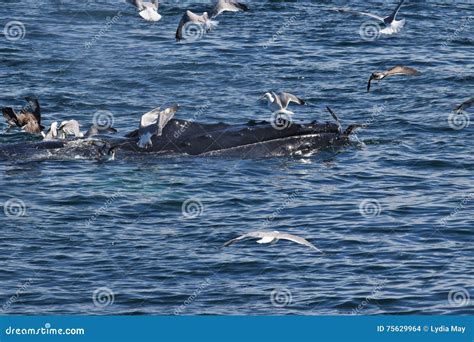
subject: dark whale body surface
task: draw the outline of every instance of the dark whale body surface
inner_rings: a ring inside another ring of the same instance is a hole
[[[46,158],[72,158],[97,159],[104,155],[104,145],[109,147],[117,146],[117,158],[140,155],[152,157],[179,156],[222,156],[246,158],[301,155],[331,148],[339,148],[349,144],[350,129],[345,133],[341,133],[337,125],[330,123],[321,124],[314,122],[307,124],[298,124],[294,123],[283,129],[276,129],[268,122],[264,121],[258,122],[250,121],[246,124],[238,125],[231,125],[222,123],[210,124],[205,124],[182,120],[171,120],[164,129],[162,136],[152,138],[152,147],[142,149],[137,146],[138,136],[138,130],[129,133],[124,138],[102,137],[96,140],[75,139],[71,140],[59,140],[12,144],[0,146],[0,157],[21,159],[39,155]]]
[[[330,123],[320,124],[315,122],[308,124],[292,124],[284,129],[276,129],[269,122],[263,121],[259,122],[251,121],[242,125],[231,125],[222,123],[214,124],[204,124],[181,120],[171,120],[163,131],[163,136],[152,138],[153,146],[147,149],[141,149],[135,144],[138,140],[137,131],[128,134],[130,141],[124,144],[121,149],[145,153],[150,152],[164,154],[181,154],[199,156],[224,156],[249,157],[282,156],[308,152],[329,148],[335,146],[342,146],[348,144],[349,140],[348,135],[340,133],[338,126]]]

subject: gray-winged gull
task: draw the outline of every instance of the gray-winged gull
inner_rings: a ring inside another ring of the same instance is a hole
[[[286,92],[282,92],[278,95],[272,91],[266,93],[260,98],[261,100],[266,99],[267,101],[267,107],[274,113],[290,114],[289,115],[295,114],[287,109],[291,102],[301,105],[307,104],[304,100],[292,94]]]
[[[400,20],[396,20],[396,17],[405,0],[401,0],[395,9],[390,16],[384,18],[374,14],[365,12],[354,11],[346,8],[336,9],[339,12],[368,16],[380,22],[386,26],[379,33],[386,34],[392,34],[397,33],[404,27],[405,23],[405,19]]]
[[[420,72],[413,68],[399,65],[392,68],[386,71],[382,72],[373,72],[368,82],[367,88],[367,92],[370,92],[370,89],[372,80],[381,80],[385,78],[390,76],[401,75],[418,75],[421,73]]]

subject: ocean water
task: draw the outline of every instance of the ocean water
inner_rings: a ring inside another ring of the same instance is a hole
[[[160,8],[163,19],[154,25],[141,20],[132,7],[121,1],[25,1],[3,0],[0,4],[0,26],[5,29],[0,41],[0,106],[23,107],[23,96],[36,95],[41,102],[43,123],[75,118],[86,127],[97,113],[105,113],[122,135],[136,127],[143,113],[168,101],[178,101],[182,106],[176,117],[204,122],[243,123],[251,119],[268,119],[270,113],[257,99],[268,89],[291,91],[308,100],[311,106],[294,107],[296,121],[331,121],[326,105],[338,112],[344,126],[353,123],[367,124],[357,135],[360,142],[336,153],[326,152],[298,158],[206,158],[192,157],[119,159],[109,162],[76,159],[21,158],[0,160],[0,221],[0,306],[2,314],[206,314],[229,315],[428,314],[473,314],[474,286],[473,210],[474,206],[474,133],[469,111],[452,120],[452,109],[474,95],[474,7],[472,1],[408,1],[399,14],[407,22],[401,33],[391,36],[364,36],[361,26],[369,19],[331,11],[331,7],[350,6],[348,1],[249,1],[251,12],[221,14],[217,28],[193,42],[175,43],[174,34],[181,15],[188,8],[200,13],[210,7],[204,1],[163,1]],[[256,229],[290,232],[310,240],[323,254],[285,240],[269,246],[247,241],[222,249],[224,242],[241,234]],[[418,77],[395,77],[374,84],[369,95],[365,88],[371,72],[387,69],[400,63],[422,71]],[[351,8],[389,15],[396,1],[350,1]],[[2,121],[0,145],[39,139],[9,130]]]

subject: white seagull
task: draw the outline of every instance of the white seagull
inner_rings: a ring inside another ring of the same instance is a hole
[[[159,5],[158,0],[151,0],[151,2],[144,2],[141,0],[127,0],[127,3],[128,2],[135,6],[139,12],[140,16],[147,21],[150,21],[155,22],[159,21],[162,17],[158,12],[158,7]]]
[[[337,9],[338,12],[349,13],[357,15],[363,15],[368,16],[380,22],[386,26],[379,33],[390,35],[391,34],[397,33],[404,27],[405,23],[405,19],[397,20],[396,21],[396,17],[405,0],[401,0],[395,9],[390,16],[384,18],[377,15],[371,13],[354,11],[349,9],[341,8],[343,9]]]
[[[144,114],[141,118],[140,124],[138,132],[139,140],[136,145],[141,148],[145,148],[153,146],[152,141],[153,136],[161,136],[163,129],[166,125],[172,118],[179,108],[179,104],[173,104],[168,106],[167,105],[156,108],[151,111]]]
[[[242,240],[246,238],[258,238],[257,243],[262,244],[276,243],[280,239],[284,240],[288,240],[299,244],[307,246],[321,253],[324,253],[316,247],[305,239],[291,234],[285,233],[281,233],[277,231],[255,231],[242,235],[227,242],[223,245],[225,247]]]
[[[215,0],[215,5],[213,10],[211,13],[211,18],[215,18],[223,12],[228,11],[233,12],[244,11],[244,12],[249,10],[249,8],[246,4],[233,0],[217,0],[216,2]]]
[[[287,109],[291,102],[301,105],[305,105],[306,103],[304,100],[290,93],[282,92],[278,95],[272,91],[264,94],[259,100],[267,99],[267,107],[274,113],[280,113],[284,114],[293,115],[294,113]]]

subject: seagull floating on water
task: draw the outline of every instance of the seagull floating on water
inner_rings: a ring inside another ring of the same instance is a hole
[[[223,12],[228,11],[232,12],[247,11],[249,10],[249,7],[245,4],[237,1],[231,0],[218,0],[216,1],[215,2],[215,6],[211,13],[211,18],[215,18]]]
[[[367,88],[367,92],[370,92],[370,89],[372,80],[381,80],[385,78],[390,76],[401,75],[418,75],[421,73],[420,72],[413,68],[399,65],[392,68],[386,71],[382,72],[374,72],[371,76],[368,82]]]
[[[463,112],[467,109],[471,107],[474,103],[474,97],[471,98],[455,108],[454,110],[457,114],[461,114]]]
[[[294,113],[287,109],[291,102],[301,105],[305,105],[306,101],[290,93],[282,92],[278,95],[272,91],[271,91],[264,94],[259,100],[267,99],[267,107],[274,113],[280,113],[284,114],[293,115]]]
[[[323,252],[305,239],[291,234],[285,233],[281,233],[277,231],[254,231],[246,234],[242,235],[227,242],[223,246],[225,247],[242,240],[246,238],[258,238],[259,240],[255,242],[260,244],[264,244],[275,243],[279,240],[287,240],[303,245],[307,246],[317,251],[322,253]]]
[[[338,12],[355,14],[356,15],[363,15],[368,16],[379,21],[386,26],[379,33],[391,35],[390,34],[398,33],[404,26],[406,22],[405,19],[400,20],[396,20],[396,17],[402,6],[405,0],[401,0],[395,9],[390,16],[384,18],[377,15],[371,13],[355,11],[348,9],[344,8],[340,9],[337,9]]]
[[[6,107],[2,108],[3,115],[7,122],[11,126],[16,126],[20,128],[28,133],[40,133],[44,128],[41,124],[41,119],[40,106],[38,100],[31,97],[26,97],[25,100],[27,101],[28,105],[21,110],[20,113],[16,113],[12,107]]]
[[[143,148],[152,147],[152,138],[155,136],[161,136],[163,129],[166,125],[172,118],[179,108],[179,104],[173,104],[168,106],[163,106],[156,108],[151,111],[144,114],[141,118],[138,134],[139,136],[139,140],[137,144],[138,147]]]
[[[159,21],[162,17],[158,12],[158,7],[159,5],[158,0],[151,0],[151,2],[144,2],[141,0],[127,0],[127,3],[128,2],[135,6],[139,12],[140,16],[147,21],[150,21],[155,22]]]
[[[202,15],[198,15],[189,10],[187,10],[184,14],[179,23],[175,36],[177,42],[183,39],[192,38],[194,39],[201,38],[203,34],[208,32],[217,25],[217,22],[210,19],[208,13],[204,12]]]

